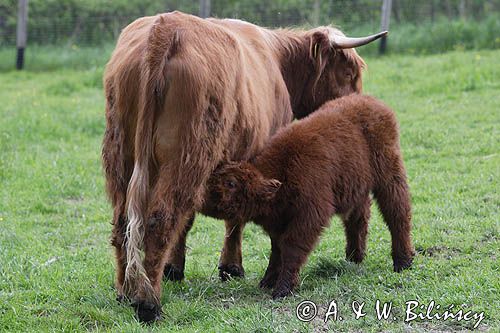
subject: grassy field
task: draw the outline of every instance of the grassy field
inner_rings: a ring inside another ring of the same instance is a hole
[[[249,225],[245,230],[243,246],[246,278],[223,283],[218,280],[217,265],[224,229],[223,222],[199,216],[189,237],[185,282],[164,284],[162,301],[165,320],[146,329],[153,331],[247,332],[324,331],[455,331],[472,329],[477,320],[465,321],[422,320],[405,323],[405,302],[413,299],[427,305],[433,300],[444,309],[485,312],[479,330],[497,332],[500,328],[499,234],[500,190],[500,51],[451,52],[425,57],[395,56],[384,58],[367,58],[369,69],[365,78],[365,91],[380,98],[395,109],[401,124],[402,144],[411,187],[414,213],[413,235],[417,253],[413,269],[400,274],[393,273],[390,255],[390,235],[374,205],[366,261],[359,266],[343,260],[345,241],[340,221],[335,217],[301,274],[301,284],[297,294],[278,302],[271,301],[269,293],[257,289],[258,282],[265,269],[270,248],[269,240],[257,226]],[[134,319],[132,309],[115,302],[113,258],[109,242],[111,209],[105,197],[100,160],[100,148],[104,125],[104,103],[101,80],[102,63],[83,69],[64,69],[41,72],[3,72],[0,77],[0,331],[141,331],[145,328]],[[296,306],[305,299],[318,303],[318,317],[308,324],[295,317]],[[377,300],[393,303],[390,320],[377,320],[374,308]],[[338,304],[343,321],[322,321],[332,299]],[[366,317],[355,320],[350,304],[354,301],[365,302]]]

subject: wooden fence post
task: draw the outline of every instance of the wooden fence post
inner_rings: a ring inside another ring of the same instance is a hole
[[[459,15],[462,20],[465,20],[467,15],[466,14],[466,8],[467,8],[466,4],[466,0],[461,0],[459,4]]]
[[[211,3],[210,0],[200,0],[200,4],[199,15],[201,18],[206,18],[210,16],[211,7]]]
[[[320,0],[314,0],[312,16],[312,21],[314,26],[319,26],[320,18]]]
[[[384,31],[389,30],[389,24],[392,6],[392,0],[383,0],[381,19],[381,30]],[[385,36],[381,38],[380,43],[379,53],[383,55],[386,51],[387,45],[387,36]]]
[[[17,25],[16,44],[17,48],[16,67],[19,70],[23,69],[24,65],[24,51],[26,46],[27,38],[27,24],[28,4],[28,0],[18,0],[18,18]]]

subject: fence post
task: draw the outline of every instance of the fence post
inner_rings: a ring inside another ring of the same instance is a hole
[[[210,16],[211,7],[211,3],[210,0],[200,0],[200,4],[199,15],[201,18],[206,18]]]
[[[320,0],[314,0],[312,20],[314,26],[318,26],[319,25],[320,17]]]
[[[392,0],[383,0],[381,19],[381,31],[385,31],[389,29],[389,24],[392,5]],[[380,43],[379,53],[383,55],[386,51],[387,45],[387,36],[385,36],[381,38]]]
[[[461,0],[459,4],[459,15],[462,20],[465,20],[466,18],[466,0]]]
[[[19,70],[23,69],[24,65],[24,51],[26,46],[27,38],[27,24],[28,0],[18,0],[18,18],[17,25],[16,44],[17,48],[16,67]]]

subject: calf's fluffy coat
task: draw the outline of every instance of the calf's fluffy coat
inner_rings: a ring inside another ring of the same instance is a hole
[[[252,161],[239,163],[229,162],[220,166],[209,179],[208,199],[203,210],[205,214],[241,223],[252,220],[267,232],[271,238],[272,250],[268,267],[260,285],[264,288],[274,288],[273,298],[283,297],[290,293],[298,283],[298,274],[318,240],[323,229],[328,226],[332,215],[339,214],[343,221],[347,239],[346,258],[357,263],[361,262],[365,254],[367,230],[371,204],[370,191],[374,196],[392,236],[392,254],[394,270],[398,272],[411,265],[414,253],[410,235],[411,223],[410,196],[399,144],[398,126],[394,113],[386,106],[370,96],[351,95],[324,104],[319,110],[302,120],[293,123],[276,134],[264,149]]]

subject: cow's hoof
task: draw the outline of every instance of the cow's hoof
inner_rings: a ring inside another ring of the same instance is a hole
[[[121,294],[117,294],[116,301],[120,303],[124,303],[127,299],[127,297],[125,295]]]
[[[184,278],[184,270],[182,269],[177,268],[171,264],[166,264],[164,270],[164,274],[163,278],[166,280],[175,281],[182,281]]]
[[[232,278],[243,278],[244,276],[244,271],[243,267],[235,264],[229,264],[227,265],[221,265],[217,268],[219,268],[219,276],[222,281],[226,281]]]
[[[132,302],[132,306],[135,310],[136,315],[139,321],[146,323],[151,323],[160,319],[161,319],[161,307],[153,303],[146,302],[142,301],[137,301],[133,303]]]
[[[413,260],[412,256],[411,258],[395,258],[393,261],[393,263],[394,271],[399,273],[405,269],[407,269],[411,268]]]

